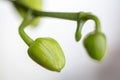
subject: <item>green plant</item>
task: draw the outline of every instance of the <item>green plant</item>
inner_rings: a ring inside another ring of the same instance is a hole
[[[41,10],[41,0],[15,0],[17,1],[12,1],[13,4],[17,10],[21,15],[24,19],[19,28],[19,33],[21,37],[29,47],[28,52],[29,56],[36,62],[45,68],[53,71],[57,71],[59,72],[64,67],[65,63],[65,57],[61,47],[60,46],[57,41],[51,38],[37,38],[36,40],[32,40],[24,31],[25,27],[31,24],[31,25],[35,26],[40,22],[38,22],[40,17],[46,17],[59,18],[63,19],[72,20],[77,22],[77,28],[75,34],[75,40],[78,41],[80,40],[82,36],[81,31],[85,23],[89,20],[93,20],[95,23],[95,31],[88,34],[88,35],[84,40],[84,46],[91,58],[92,58],[95,60],[100,61],[104,57],[106,50],[106,39],[105,35],[101,32],[101,28],[100,21],[97,16],[93,15],[92,13],[84,12],[73,13],[63,12],[45,12]],[[30,4],[33,2],[34,2],[34,4]]]

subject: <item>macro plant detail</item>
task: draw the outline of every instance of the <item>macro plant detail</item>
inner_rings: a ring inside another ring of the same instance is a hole
[[[86,49],[91,58],[92,58],[99,61],[102,60],[105,54],[106,48],[106,38],[104,34],[100,32],[91,32],[91,34],[90,32],[84,40],[84,46]]]
[[[42,11],[42,0],[14,0],[16,1],[11,1],[18,12],[18,13],[22,16],[23,20],[20,26],[19,27],[19,33],[21,37],[28,46],[28,54],[31,59],[43,67],[49,70],[54,71],[60,72],[63,68],[65,65],[65,58],[64,53],[61,47],[58,42],[54,39],[49,37],[40,37],[35,40],[31,39],[28,34],[24,31],[25,28],[30,25],[35,26],[37,26],[40,20],[40,18],[45,17],[57,18],[69,20],[76,21],[77,23],[77,27],[75,33],[75,38],[76,42],[80,41],[80,40],[82,36],[81,32],[84,25],[88,20],[93,20],[95,24],[95,29],[94,31],[89,33],[85,38],[83,44],[89,56],[93,59],[97,61],[101,61],[104,57],[105,56],[107,43],[105,34],[101,32],[101,26],[99,18],[93,14],[89,12],[48,12]]]

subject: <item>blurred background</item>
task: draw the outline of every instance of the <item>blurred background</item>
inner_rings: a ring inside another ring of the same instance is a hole
[[[76,22],[72,21],[59,19],[51,18],[41,18],[40,24],[35,28],[31,27],[27,27],[26,31],[34,40],[38,37],[51,37],[57,40],[61,46],[65,54],[66,58],[66,64],[62,71],[60,73],[54,72],[47,70],[40,66],[30,59],[27,53],[28,46],[26,45],[20,37],[18,33],[18,28],[22,20],[22,18],[21,18],[8,0],[0,0],[0,80],[53,80],[120,80],[120,41],[119,43],[120,39],[119,37],[120,33],[120,26],[119,28],[120,22],[120,1],[118,0],[43,0],[43,10],[45,11],[70,12],[77,12],[81,11],[90,12],[98,16],[101,22],[102,27],[102,31],[106,34],[107,40],[107,50],[105,59],[101,62],[97,62],[91,59],[86,52],[84,47],[83,46],[83,40],[87,34],[93,30],[94,30],[94,22],[92,21],[88,21],[85,25],[82,31],[82,36],[83,34],[81,41],[77,42],[75,41],[74,36],[76,28]]]

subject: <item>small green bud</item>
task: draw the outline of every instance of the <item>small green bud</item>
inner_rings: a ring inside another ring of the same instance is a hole
[[[98,61],[101,61],[99,60],[103,59],[104,56],[106,51],[106,38],[104,34],[100,32],[93,32],[89,34],[88,35],[84,40],[84,46],[86,49],[90,57]]]
[[[13,3],[15,7],[19,13],[23,18],[26,16],[28,9],[26,9],[29,8],[35,10],[41,11],[42,9],[42,0],[15,0],[17,1],[13,1]],[[37,26],[40,20],[40,17],[36,17],[32,22],[31,25],[33,26]],[[26,8],[24,7],[28,7]]]
[[[55,39],[49,38],[39,38],[37,39],[31,44],[29,50],[28,48],[28,53],[31,58],[40,65],[49,70],[60,72],[63,67],[64,67],[65,63],[65,57],[63,52],[61,48],[57,42],[58,41],[53,40]]]

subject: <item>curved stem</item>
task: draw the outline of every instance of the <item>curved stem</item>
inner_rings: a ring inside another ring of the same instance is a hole
[[[87,15],[88,18],[94,20],[95,22],[96,32],[100,32],[101,30],[100,20],[94,15]]]
[[[27,17],[25,17],[19,28],[19,33],[22,38],[29,47],[33,41],[25,32],[24,30],[26,26],[30,24],[31,21],[27,19],[29,18]],[[28,15],[27,14],[27,16],[28,16]]]
[[[92,20],[95,22],[95,30],[96,32],[100,32],[101,30],[100,20],[97,18],[98,17],[90,13],[81,12],[77,13],[73,13],[61,12],[46,12],[33,10],[32,13],[34,16],[40,16],[49,17],[60,18],[70,20],[77,21],[77,27],[76,31],[75,36],[76,41],[79,41],[80,40],[82,35],[81,36],[81,32],[82,28],[86,21],[91,19]]]
[[[81,36],[81,32],[82,28],[86,21],[91,19],[92,20],[95,22],[95,30],[96,32],[100,32],[101,31],[101,27],[99,19],[94,15],[93,15],[90,13],[80,12],[78,15],[77,23],[77,27],[76,31],[75,36],[76,41],[79,41],[80,40],[82,35]]]
[[[54,18],[61,18],[61,19],[74,20],[74,21],[78,21],[78,19],[83,19],[84,16],[84,20],[86,18],[88,20],[88,19],[91,19],[95,21],[96,29],[97,32],[100,32],[101,30],[100,22],[99,19],[97,18],[98,17],[89,13],[85,13],[85,12],[73,13],[73,12],[43,12],[43,11],[37,11],[37,10],[30,9],[29,7],[25,6],[26,5],[20,4],[19,2],[16,1],[12,1],[12,3],[16,4],[16,5],[18,5],[24,8],[24,9],[29,10],[29,9],[32,10],[32,14],[34,16],[54,17]],[[78,14],[80,15],[78,16]],[[79,17],[79,18],[78,18]]]
[[[83,12],[75,13],[61,12],[46,12],[33,10],[32,13],[34,16],[38,16],[51,17],[64,19],[78,21],[79,20],[83,20],[81,19],[86,20],[87,20],[91,19],[95,21],[96,31],[98,32],[102,31],[101,30],[100,20],[97,18],[98,17],[92,14]],[[79,14],[79,15],[78,16],[78,14]]]
[[[100,21],[98,17],[90,13],[87,13],[81,12],[80,18],[84,20],[90,20],[90,19],[94,21],[95,21],[95,31],[97,32],[101,32],[101,26]]]
[[[30,8],[24,5],[19,3],[20,2],[14,1],[11,2],[22,7],[26,9],[26,10],[30,10],[29,9],[32,11],[32,15],[34,16],[38,16],[49,17],[59,18],[64,19],[78,21],[79,19],[83,19],[84,16],[84,20],[86,17],[87,21],[89,19],[91,19],[95,21],[96,29],[97,32],[100,32],[101,30],[100,22],[98,18],[96,18],[98,17],[89,13],[81,12],[76,13],[70,12],[47,12],[39,11],[31,9]],[[78,14],[79,14],[79,15],[78,16]]]
[[[97,18],[98,17],[90,13],[80,12],[76,13],[75,11],[75,13],[71,12],[49,12],[39,11],[31,9],[31,12],[32,12],[31,15],[35,17],[41,16],[42,18],[42,16],[45,17],[59,18],[69,20],[77,21],[77,27],[75,35],[76,41],[79,41],[81,37],[81,32],[82,28],[86,21],[91,19],[91,20],[95,21],[95,30],[96,32],[100,32],[101,30],[100,20]],[[27,10],[29,10],[30,8],[26,6],[16,2],[13,3],[16,4],[17,4],[21,6]],[[31,41],[33,40],[31,40],[29,41],[29,38],[28,41],[25,40],[24,40],[29,46],[29,43]],[[30,36],[25,36],[27,37],[30,38],[28,37]],[[23,31],[22,33],[24,33]]]

